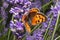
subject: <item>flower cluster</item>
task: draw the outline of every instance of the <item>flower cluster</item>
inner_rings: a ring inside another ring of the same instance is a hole
[[[10,22],[10,26],[11,30],[18,38],[22,38],[24,34],[25,30],[25,26],[24,25],[21,21],[21,19],[24,13],[28,12],[30,8],[31,2],[27,0],[7,0],[8,2],[16,6],[12,7],[9,12],[12,14],[12,20]],[[15,5],[16,3],[18,5]]]
[[[18,22],[20,21],[14,19],[14,22],[12,19],[10,22],[10,26],[11,30],[15,35],[19,37],[19,36],[23,37],[24,31],[24,26],[22,22]]]

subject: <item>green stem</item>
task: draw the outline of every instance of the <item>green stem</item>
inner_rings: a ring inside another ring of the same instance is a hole
[[[16,38],[14,34],[13,40],[17,39]]]
[[[2,23],[3,19],[2,20],[1,18],[0,23]]]
[[[57,40],[59,37],[60,39],[60,36],[59,36],[56,38],[54,39]]]
[[[44,39],[46,40],[47,35],[49,27],[50,27],[51,22],[53,18],[53,16],[52,16],[49,23],[45,33],[44,35]]]
[[[38,24],[38,25],[34,27],[31,31],[31,35],[33,31],[38,28],[42,26],[43,25]]]
[[[26,36],[25,37],[21,40],[25,40]]]
[[[8,36],[7,40],[9,40],[10,34],[11,33],[10,28],[8,32]]]
[[[24,40],[25,40],[26,36],[26,34],[23,35],[25,36],[21,39]]]
[[[14,20],[14,17],[12,15],[12,20]]]
[[[57,22],[56,22],[54,30],[52,35],[52,39],[50,40],[54,40],[54,36],[57,28],[59,16],[59,13],[58,13],[57,17],[58,15],[57,20]]]

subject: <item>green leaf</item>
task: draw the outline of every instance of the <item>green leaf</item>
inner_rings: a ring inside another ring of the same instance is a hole
[[[54,39],[56,40],[60,40],[60,36],[59,36]]]
[[[11,30],[9,28],[7,35],[7,40],[11,39],[10,38]]]
[[[42,6],[43,13],[46,13],[50,8],[53,3],[53,1],[50,1],[50,2]]]

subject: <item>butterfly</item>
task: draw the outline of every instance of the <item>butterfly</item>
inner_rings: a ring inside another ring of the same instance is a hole
[[[43,14],[41,14],[43,13],[38,10],[40,9],[35,8],[31,8],[28,13],[25,13],[22,18],[22,22],[24,23],[25,27],[28,32],[31,32],[31,30],[30,26],[31,25],[36,26],[34,25],[40,24],[46,21],[47,17]],[[30,23],[30,25],[28,24]]]

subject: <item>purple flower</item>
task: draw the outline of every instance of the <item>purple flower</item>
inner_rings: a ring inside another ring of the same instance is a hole
[[[10,5],[6,2],[3,2],[3,7],[6,8]]]
[[[4,7],[1,7],[1,14],[3,21],[2,25],[3,23],[5,26],[7,18],[7,13],[5,11]]]
[[[40,29],[36,29],[33,33],[32,37],[30,34],[27,34],[26,36],[26,40],[44,40],[43,36],[44,30]]]
[[[30,0],[5,0],[8,2],[14,5],[15,4],[19,3],[20,4],[24,4]]]
[[[15,21],[11,21],[10,24],[10,28],[13,29],[15,29],[16,32],[16,30],[24,30],[24,26],[23,23],[20,22],[16,20]],[[11,31],[14,31],[15,30],[13,30]]]
[[[49,0],[42,0],[45,5],[47,3],[51,1]]]
[[[34,2],[31,2],[31,8],[39,8],[40,9],[42,5],[41,0],[34,0]]]
[[[10,13],[15,13],[13,14],[18,15],[18,13],[23,12],[23,9],[22,9],[18,7],[13,7],[15,8],[11,8]]]
[[[43,25],[46,29],[48,25],[47,23],[43,23]]]
[[[40,29],[36,29],[33,33],[33,35],[35,38],[35,40],[44,40],[43,36],[44,30]]]
[[[26,40],[37,40],[33,37],[35,36],[28,36],[27,35]]]
[[[3,19],[6,19],[7,17],[7,13],[6,13],[4,8],[2,6],[1,9],[1,14]],[[3,16],[4,16],[4,17],[3,18]]]
[[[7,0],[10,3],[13,4],[13,6],[15,5],[16,6],[10,9],[10,11],[9,12],[12,14],[13,20],[10,21],[10,28],[11,28],[11,30],[18,38],[22,38],[23,35],[25,30],[24,29],[25,29],[25,27],[24,24],[21,22],[21,19],[24,13],[25,13],[29,11],[31,5],[31,2],[29,0]],[[15,4],[16,4],[16,5]]]
[[[31,4],[31,2],[26,0],[25,1],[24,4],[18,5],[16,7],[12,8],[11,9],[9,12],[14,14],[14,16],[17,15],[19,15],[19,13],[24,14],[24,13],[29,11]],[[22,5],[23,5],[23,6],[22,7]],[[24,0],[23,0],[23,1],[24,1]]]
[[[17,31],[18,30],[23,30],[22,26],[23,27],[24,27],[23,23],[19,22],[16,22]]]
[[[8,2],[14,4],[15,2],[15,4],[19,2],[18,0],[5,0]]]
[[[22,38],[24,34],[24,28],[25,30],[23,23],[17,20],[13,20],[15,21],[10,21],[10,28],[11,30],[17,37]]]
[[[50,25],[48,34],[51,36],[54,29],[54,27],[56,23],[57,18],[59,10],[60,10],[60,3],[58,1],[53,8],[53,6],[51,7],[51,11],[50,12],[52,13],[53,19],[51,20],[51,24]]]

